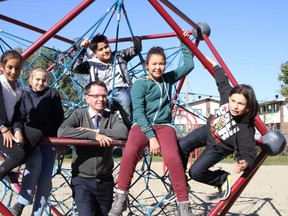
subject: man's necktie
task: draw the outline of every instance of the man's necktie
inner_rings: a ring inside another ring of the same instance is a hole
[[[95,129],[98,129],[100,124],[101,118],[101,116],[99,115],[95,115],[93,119],[93,122]]]

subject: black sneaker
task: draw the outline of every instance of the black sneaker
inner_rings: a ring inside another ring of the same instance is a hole
[[[163,203],[168,204],[166,203],[170,203],[176,201],[176,196],[174,191],[173,188],[172,188],[170,192],[166,196],[163,201]],[[191,189],[189,184],[187,182],[187,187],[188,193],[190,196],[190,191]]]
[[[17,202],[13,207],[9,209],[13,216],[21,216],[23,210],[25,206],[24,205]]]
[[[176,201],[176,196],[174,190],[171,190],[164,199],[163,202],[164,203],[166,204],[169,203]]]
[[[10,171],[12,172],[10,172],[4,177],[10,185],[11,189],[15,192],[18,193],[20,192],[19,179],[18,181],[20,173],[18,172]]]
[[[227,199],[230,195],[231,191],[231,175],[232,174],[228,173],[226,180],[221,186],[218,186],[218,190],[220,194],[219,197],[221,201],[222,199],[222,201]]]
[[[4,177],[10,184],[17,183],[18,183],[19,173],[17,172],[12,171],[10,172]]]

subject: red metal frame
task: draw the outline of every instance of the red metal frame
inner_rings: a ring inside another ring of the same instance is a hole
[[[99,142],[95,140],[76,139],[72,138],[67,138],[49,137],[45,137],[47,138],[43,138],[41,142],[41,145],[59,145],[63,146],[68,145],[88,145],[99,146]],[[1,201],[0,203],[0,211],[1,215],[9,216],[13,216],[11,212],[6,207]],[[125,147],[126,141],[122,140],[113,140],[113,143],[112,141],[111,146]],[[56,206],[50,206],[51,210],[55,216],[62,216],[63,214],[58,211],[55,207]],[[5,158],[5,156],[4,155],[0,153],[0,157]],[[19,187],[16,189],[19,189],[18,192],[20,192],[20,186],[21,185],[16,185]]]
[[[99,142],[95,140],[84,139],[68,138],[49,137],[45,138],[43,138],[41,142],[42,145],[77,145],[79,146],[84,145],[88,146],[91,145],[95,146],[99,145]],[[125,147],[126,141],[124,140],[114,140],[109,144],[112,146]]]
[[[225,215],[239,196],[268,155],[262,151],[258,156],[252,169],[243,173],[241,177],[236,182],[232,187],[231,196],[225,201],[219,202],[212,210],[209,215],[218,215],[221,211],[221,215]],[[83,0],[77,7],[61,20],[53,27],[42,35],[42,36],[23,52],[23,58],[26,59],[51,38],[60,30],[80,13],[90,5],[95,0]],[[198,41],[194,44],[190,39],[183,37],[182,30],[172,18],[164,9],[157,0],[148,0],[155,9],[171,27],[179,38],[190,48],[193,53],[211,74],[214,77],[214,69],[197,47],[198,45]],[[68,145],[74,144],[81,145],[88,145],[97,143],[97,141],[60,138],[49,138],[43,142],[47,144]],[[229,79],[233,85],[237,85],[237,82],[212,44],[206,35],[201,35],[219,63],[226,73]],[[166,0],[159,0],[198,31],[200,30],[199,26],[192,21],[168,1]],[[267,134],[267,129],[265,125],[257,115],[255,121],[255,125],[259,132],[263,135]],[[175,36],[174,33],[150,36],[143,36],[142,39],[148,39]],[[125,141],[116,141],[111,145],[121,146],[125,146]],[[183,78],[178,86],[177,91],[181,90],[184,80]],[[130,38],[123,38],[122,41],[130,40]],[[32,29],[36,31],[45,31],[40,29]],[[7,209],[7,215],[12,215]],[[177,95],[175,95],[173,99],[177,99]],[[17,24],[25,24],[19,22]],[[0,209],[2,205],[0,202]]]
[[[50,39],[67,24],[72,20],[78,15],[92,3],[95,1],[93,0],[83,0],[79,5],[68,14],[54,26],[44,34],[36,41],[22,53],[23,59],[25,60],[30,56],[38,49]]]
[[[9,216],[13,216],[13,215],[5,206],[5,205],[0,202],[0,212],[2,215]]]
[[[182,108],[178,108],[178,109],[173,111],[173,116],[180,116],[185,118],[189,121],[190,125],[193,125],[191,119],[189,118],[192,118],[195,126],[193,129],[195,129],[199,127],[197,119],[194,115],[186,111]],[[200,150],[196,149],[194,151],[190,153],[189,162],[190,166],[192,165],[193,161],[193,156],[194,154],[194,159],[195,161],[198,157],[199,155],[199,151]],[[192,131],[191,129],[190,132]]]
[[[185,38],[182,33],[182,30],[172,18],[164,9],[158,2],[157,0],[149,0],[149,1],[152,5],[163,18],[170,26],[175,32],[181,40],[186,46],[190,48],[194,55],[198,58],[211,74],[214,74],[214,72],[213,68],[206,59],[205,57],[196,46],[189,38]]]
[[[253,168],[248,171],[243,173],[240,178],[236,181],[232,188],[231,194],[229,198],[224,201],[220,201],[212,210],[209,215],[218,215],[221,211],[221,215],[225,215],[239,196],[244,189],[252,178],[266,158],[268,154],[263,151],[258,155]],[[177,34],[180,39],[190,48],[193,53],[207,69],[214,78],[215,75],[214,70],[202,53],[198,49],[193,43],[188,43],[186,39],[182,37],[181,33],[182,33],[180,28],[158,2],[157,0],[149,0],[149,1],[159,13],[173,29]],[[221,66],[227,74],[228,78],[234,86],[237,85],[237,82],[212,44],[206,35],[202,35],[202,36]],[[259,116],[256,116],[255,121],[255,126],[262,135],[267,134],[267,129],[265,125],[262,121]],[[184,16],[182,12],[175,8],[171,3],[166,0],[161,0],[161,2],[165,4],[182,18],[186,18],[184,20],[189,21],[186,16]],[[194,21],[192,24],[195,25]]]
[[[258,170],[267,157],[268,155],[263,151],[261,152],[260,152],[255,161],[254,167],[246,172],[243,173],[234,184],[231,189],[231,193],[228,199],[227,200],[218,202],[214,208],[210,211],[209,216],[216,216],[218,215],[225,216],[234,203],[248,184],[254,175]]]
[[[42,34],[46,33],[46,30],[41,29],[36,27],[20,21],[6,16],[2,14],[0,14],[0,19],[4,20],[6,21],[20,26],[31,30]],[[68,43],[69,43],[73,44],[74,42],[74,41],[58,35],[51,36],[54,38]]]
[[[2,14],[0,14],[0,19],[28,29],[43,34],[47,32],[47,31],[34,26],[12,18],[6,16]],[[163,38],[174,37],[178,35],[174,32],[168,32],[170,33],[157,34],[138,36],[143,40],[154,39],[158,39]],[[66,42],[70,44],[73,44],[75,41],[72,40],[62,36],[56,35],[52,36],[52,37],[61,41]],[[118,40],[114,39],[108,39],[109,43],[124,42],[131,41],[131,37],[126,37],[124,38],[119,38]],[[191,30],[187,32],[191,34],[192,34],[192,30]]]

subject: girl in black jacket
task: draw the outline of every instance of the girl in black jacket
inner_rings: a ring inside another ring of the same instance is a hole
[[[14,110],[14,107],[20,98],[22,92],[17,90],[20,86],[17,80],[20,76],[23,60],[21,54],[16,51],[12,50],[6,50],[1,57],[0,66],[0,70],[2,74],[0,76],[0,138],[0,151],[5,154],[6,159],[0,166],[0,180],[2,180],[11,170],[19,165],[24,162],[26,155],[24,149],[21,147],[24,143],[23,125],[19,124],[13,123],[13,115],[20,117],[19,107]]]
[[[234,153],[237,160],[235,167],[236,172],[240,172],[252,167],[256,156],[256,142],[254,138],[255,131],[254,124],[254,118],[257,114],[259,107],[255,94],[251,86],[242,84],[232,88],[222,68],[217,65],[212,59],[206,58],[212,65],[215,71],[215,76],[216,82],[220,96],[220,107],[216,114],[209,117],[206,125],[194,130],[179,142],[180,151],[182,155],[183,163],[186,167],[189,155],[193,150],[202,146],[206,146],[203,152],[190,168],[189,173],[191,178],[199,182],[218,187],[220,194],[220,200],[226,200],[230,194],[231,174],[221,170],[212,171],[208,169],[229,155]]]

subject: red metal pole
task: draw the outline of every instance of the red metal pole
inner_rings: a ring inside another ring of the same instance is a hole
[[[193,53],[201,62],[207,69],[211,74],[215,74],[214,73],[213,67],[209,63],[205,57],[200,51],[192,42],[189,38],[187,38],[183,37],[182,32],[182,30],[177,24],[171,17],[158,2],[157,0],[149,0],[149,1],[152,5],[165,20],[176,33],[183,43],[185,43],[187,47],[189,47]]]
[[[0,211],[3,215],[8,216],[13,216],[13,215],[5,206],[1,201],[0,203]]]
[[[225,63],[213,45],[207,35],[203,34],[205,35],[202,36],[207,45],[210,49],[213,54],[218,62],[219,62],[220,65],[223,69],[227,75],[233,86],[239,85],[238,84],[236,80]]]
[[[176,100],[177,98],[177,94],[180,92],[185,80],[186,79],[181,79],[178,85],[176,90],[176,94],[174,96],[173,100]],[[199,41],[196,41],[196,44],[194,45],[198,46],[199,45]],[[174,108],[174,104],[172,104],[172,110]]]
[[[178,35],[174,32],[170,32],[170,33],[159,34],[147,35],[139,36],[142,40],[153,39],[158,39],[163,38],[174,37]],[[119,38],[117,41],[118,42],[124,42],[131,41],[131,37],[126,37],[124,38]],[[117,39],[109,39],[109,43],[115,43]],[[187,32],[190,34],[192,34],[192,30],[191,30]]]
[[[242,174],[242,176],[236,181],[231,189],[231,193],[228,199],[227,200],[218,202],[216,206],[212,209],[208,215],[211,216],[218,216],[220,211],[222,213],[219,215],[226,215],[226,214],[245,188],[267,157],[267,155],[264,151],[260,151],[262,152],[256,157],[255,164],[253,168]]]
[[[266,159],[267,155],[263,150],[258,156],[255,162],[255,166],[250,170],[246,173],[242,173],[244,174],[236,181],[231,190],[231,194],[229,198],[225,201],[221,201],[213,208],[209,214],[209,216],[214,216],[219,215],[220,210],[221,211],[220,215],[222,216],[226,215],[226,214],[237,199],[248,184],[252,178],[264,161]],[[234,86],[238,84],[236,80],[230,71],[209,39],[206,35],[203,35],[203,38],[219,63],[227,75],[229,79]],[[265,125],[262,121],[258,115],[255,118],[254,123],[255,121],[255,126],[262,135],[266,135],[268,131]]]
[[[53,27],[49,30],[36,41],[22,53],[23,59],[26,59],[31,55],[44,44],[60,30],[67,24],[72,20],[85,9],[92,3],[96,0],[83,0],[80,4],[67,15],[61,20]]]
[[[210,49],[213,54],[227,75],[233,86],[237,85],[238,84],[236,80],[223,60],[211,42],[209,38],[205,35],[203,35],[203,38],[207,45]],[[259,132],[263,135],[267,134],[268,131],[265,125],[258,115],[257,115],[254,120],[255,126]]]
[[[255,127],[256,127],[259,132],[263,135],[267,134],[268,131],[266,126],[260,118],[259,115],[257,115],[254,120]]]
[[[266,152],[262,150],[260,154],[258,156],[255,162],[255,165],[252,170],[251,170],[245,174],[245,172],[242,176],[236,183],[235,181],[235,196],[232,197],[231,200],[228,201],[226,206],[223,209],[221,213],[221,215],[225,216],[226,214],[229,210],[236,200],[240,195],[246,187],[250,181],[256,173],[267,157],[268,156]]]
[[[182,31],[178,25],[176,23],[157,1],[158,0],[149,0],[149,1],[154,7],[158,12],[166,21],[176,33],[181,40],[188,46],[201,62],[207,69],[211,74],[212,76],[216,76],[215,75],[213,68],[209,63],[205,57],[199,50],[188,38],[184,38],[182,35]],[[227,74],[231,82],[234,86],[238,84],[237,82],[224,62],[217,51],[208,38],[207,35],[203,34],[202,36],[214,55],[221,66]],[[256,127],[263,136],[267,133],[267,129],[263,122],[261,120],[259,116],[256,116],[255,121],[255,125]],[[169,7],[173,9],[173,5],[169,3]],[[175,9],[174,11],[178,12],[179,14],[179,11]]]
[[[227,201],[221,201],[213,208],[209,214],[209,216],[214,216],[218,215],[220,211],[223,216],[227,213],[236,200],[240,195],[252,178],[266,158],[268,154],[262,151],[258,156],[255,162],[255,167],[250,170],[246,173],[245,173],[236,181],[231,190],[231,194]],[[227,75],[233,86],[237,85],[238,84],[236,80],[223,60],[209,39],[206,35],[203,35],[203,38],[213,54]],[[262,135],[266,135],[268,131],[265,125],[258,115],[257,115],[254,120],[255,126]]]
[[[41,145],[79,145],[90,146],[90,145],[94,146],[98,146],[100,145],[98,141],[94,140],[85,139],[71,138],[67,138],[49,137],[44,137],[41,141]],[[109,144],[112,146],[114,146],[125,147],[126,141],[127,140],[114,140]]]
[[[1,19],[6,21],[20,26],[34,31],[42,34],[46,33],[46,31],[42,29],[36,27],[20,21],[6,16],[2,14],[0,14],[0,19]],[[74,43],[74,41],[61,36],[56,35],[52,36],[56,39],[72,44]]]
[[[174,32],[169,32],[171,33],[157,34],[150,35],[138,36],[142,39],[140,40],[151,39],[156,39],[161,38],[174,37],[178,35]],[[117,40],[117,42],[124,42],[131,41],[131,37],[124,37],[126,38],[121,38]],[[50,71],[54,68],[55,64],[55,63],[53,64],[46,70]],[[109,43],[114,43],[116,42],[116,39],[111,39],[110,38]],[[71,48],[68,52],[71,52],[75,49]],[[191,35],[192,31],[193,30],[189,30],[191,31],[188,31]],[[60,61],[65,57],[63,57],[58,61]],[[181,89],[180,87],[179,92]],[[182,83],[181,86],[182,88]],[[73,42],[74,44],[74,41]]]
[[[189,24],[200,33],[201,33],[201,30],[199,26],[188,17],[181,11],[177,8],[171,3],[167,0],[159,0],[168,7],[175,13]]]
[[[201,61],[200,59],[205,59],[207,63],[209,63],[208,62],[201,52],[199,50],[192,42],[189,38],[185,38],[182,33],[182,30],[172,18],[164,9],[158,2],[157,0],[149,0],[149,1],[152,5],[165,20],[176,33],[178,37],[182,40],[182,42],[186,44],[186,46],[190,48],[194,55],[196,55],[199,59]],[[209,64],[207,64],[207,68],[209,68],[212,70],[213,70],[212,66]]]
[[[182,33],[182,30],[172,18],[164,9],[158,2],[157,0],[149,0],[149,1],[152,5],[164,19],[170,26],[185,45],[190,48],[190,49],[206,67],[213,75],[214,72],[213,67],[209,64],[207,60],[204,56],[199,50],[192,42],[189,38],[185,38]],[[181,79],[177,89],[177,92],[180,92],[181,89],[185,79]],[[175,94],[174,99],[175,100],[178,98],[177,94]],[[172,103],[172,110],[174,106]]]
[[[233,188],[230,198],[226,201],[219,202],[215,207],[210,213],[209,215],[217,215],[229,200],[231,200],[229,204],[225,207],[222,215],[226,213],[233,204],[243,190],[256,172],[267,156],[266,152],[261,152],[257,158],[260,158],[260,162],[256,163],[255,167],[248,172],[248,177],[240,177]],[[161,6],[156,0],[149,0],[149,1],[159,13],[173,29],[182,40],[192,51],[198,58],[211,74],[213,76],[215,76],[215,73],[211,65],[204,56],[197,48],[193,43],[188,43],[185,38],[181,37],[181,30],[174,21]],[[224,63],[220,56],[215,49],[210,42],[210,47],[214,53],[214,55],[218,58],[220,65],[224,67],[223,69],[229,71],[229,70]],[[265,128],[267,133],[267,128],[262,127],[261,122],[258,116],[255,119],[256,123],[261,127],[261,131],[265,134]],[[230,72],[233,84],[236,85],[238,84]],[[206,38],[206,43],[211,41],[207,41],[208,38],[204,33],[203,38]],[[247,173],[244,174],[247,175]]]

